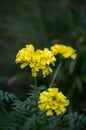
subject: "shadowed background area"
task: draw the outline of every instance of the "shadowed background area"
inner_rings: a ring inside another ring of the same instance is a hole
[[[29,91],[29,85],[34,83],[32,82],[34,82],[32,77],[28,68],[21,70],[19,66],[15,64],[15,58],[17,53],[19,49],[23,48],[25,45],[30,43],[34,45],[36,48],[40,48],[49,47],[53,44],[58,43],[66,44],[71,46],[77,50],[77,58],[75,61],[69,60],[65,61],[60,71],[56,80],[56,85],[68,96],[71,101],[71,109],[75,109],[78,110],[83,109],[86,105],[86,9],[85,4],[86,6],[86,1],[84,0],[30,0],[7,0],[1,0],[0,3],[0,88],[1,90],[10,92],[22,99],[24,99]],[[44,79],[39,78],[38,84],[44,84],[48,85],[49,81],[52,77],[52,75]],[[57,60],[57,64],[58,66],[58,62]]]

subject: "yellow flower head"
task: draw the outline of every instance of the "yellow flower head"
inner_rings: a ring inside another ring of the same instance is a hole
[[[54,65],[54,63],[56,60],[56,59],[53,54],[52,51],[51,52],[48,48],[44,48],[44,50],[39,50],[41,49],[35,50],[33,45],[29,44],[31,45],[26,45],[26,48],[24,48],[18,51],[16,58],[16,63],[21,63],[20,67],[23,68],[27,66],[28,64],[29,66],[30,67],[32,72],[32,76],[35,76],[33,77],[37,76],[38,71],[40,71],[41,69],[43,76],[44,77],[45,77],[52,72],[52,70],[50,66],[50,64]]]
[[[51,47],[51,51],[52,51],[54,55],[60,54],[65,58],[70,58],[75,59],[76,57],[76,50],[71,47],[72,46],[67,46],[60,44],[56,44],[52,46]]]
[[[48,88],[48,91],[44,91],[40,94],[38,104],[39,109],[43,111],[46,111],[46,115],[49,116],[53,116],[51,115],[57,114],[55,115],[64,114],[66,112],[66,108],[69,104],[69,100],[67,100],[67,99],[63,94],[63,93],[58,91],[58,88]]]
[[[24,48],[18,51],[18,53],[17,53],[15,62],[17,63],[21,63],[21,67],[20,65],[21,69],[22,69],[28,65],[31,61],[31,58],[34,53],[34,46],[30,44],[31,45],[26,45],[26,48]]]

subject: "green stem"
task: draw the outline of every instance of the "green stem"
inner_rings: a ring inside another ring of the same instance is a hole
[[[57,67],[56,71],[50,83],[49,87],[52,87],[53,84],[59,71],[62,64],[62,63],[61,61]]]
[[[6,110],[5,111],[4,107],[0,106],[4,113],[8,116],[8,114]]]
[[[34,82],[35,85],[34,86],[36,91],[37,85],[37,77],[35,77],[35,84]]]

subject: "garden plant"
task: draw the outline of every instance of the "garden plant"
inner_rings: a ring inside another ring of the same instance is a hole
[[[86,6],[85,8],[86,2],[85,0],[50,0],[49,1],[39,0],[27,1],[29,0],[1,1],[0,2],[0,18],[1,16],[0,25],[0,31],[1,29],[0,38],[0,130],[86,130],[86,55]]]

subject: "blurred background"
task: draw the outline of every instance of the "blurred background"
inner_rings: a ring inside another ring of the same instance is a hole
[[[4,91],[7,91],[12,93],[18,97],[23,100],[27,95],[27,92],[29,92],[29,85],[33,83],[33,79],[28,69],[28,68],[21,70],[19,66],[20,65],[16,65],[15,60],[16,55],[19,49],[23,48],[25,45],[30,43],[34,45],[35,47],[40,48],[49,47],[53,44],[58,43],[60,43],[71,46],[77,50],[77,58],[75,61],[69,60],[64,61],[63,65],[60,71],[56,80],[56,84],[59,88],[61,90],[67,95],[71,102],[70,106],[72,110],[76,110],[78,111],[86,107],[86,1],[84,0],[30,0],[0,0],[0,89]],[[49,83],[49,79],[52,78],[53,73],[51,76],[44,79],[38,78],[40,79],[38,83],[39,85],[43,84],[48,85]]]

